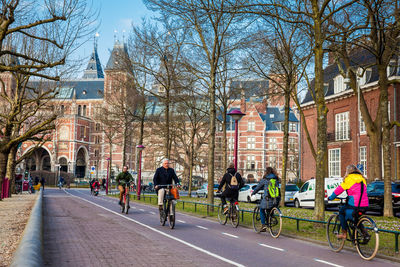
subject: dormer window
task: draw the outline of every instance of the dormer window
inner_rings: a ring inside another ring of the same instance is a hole
[[[387,76],[390,77],[388,76],[393,76],[395,74],[396,66],[396,60],[392,59],[392,61],[391,59],[387,67]]]
[[[325,83],[323,84],[324,90],[324,94],[326,97],[329,87],[329,83]]]
[[[345,91],[347,87],[344,82],[344,79],[342,75],[339,75],[334,78],[334,92],[335,94]]]
[[[358,79],[359,85],[364,85],[368,83],[371,77],[372,73],[372,69],[367,69],[365,70],[361,68],[359,68],[357,72]]]

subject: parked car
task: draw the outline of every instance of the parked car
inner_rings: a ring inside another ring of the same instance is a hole
[[[203,184],[200,189],[197,190],[196,193],[195,193],[198,198],[201,197],[203,197],[207,198],[208,194],[208,183],[204,184]],[[218,189],[219,184],[214,184],[214,197]]]
[[[377,211],[381,213],[382,214],[383,213],[384,201],[384,182],[382,181],[377,181],[370,183],[367,187],[367,191],[369,202],[369,210]],[[400,209],[400,183],[392,183],[392,203],[394,212],[398,212]]]
[[[298,186],[295,184],[286,184],[285,191],[285,204],[289,203],[293,203],[294,201],[294,196],[299,190]]]
[[[247,184],[242,187],[239,191],[239,195],[238,200],[244,202],[255,202],[256,200],[260,200],[262,196],[262,190],[261,190],[256,194],[253,196],[251,196],[252,192],[253,192],[257,185],[257,183],[250,183],[252,184]]]
[[[294,204],[296,208],[305,207],[315,207],[315,179],[311,179],[306,181],[297,193],[294,194]],[[340,200],[336,199],[332,201],[327,199],[332,193],[342,182],[344,178],[325,178],[325,197],[324,199],[328,206],[335,206],[340,204]],[[342,194],[337,197],[343,198],[347,197],[347,193],[343,192]]]

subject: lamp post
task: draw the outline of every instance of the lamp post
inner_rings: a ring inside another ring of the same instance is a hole
[[[105,159],[107,160],[107,173],[106,188],[106,195],[108,195],[109,181],[109,172],[110,158]]]
[[[230,113],[226,114],[232,117],[232,118],[235,122],[235,135],[234,154],[234,164],[236,172],[238,170],[237,166],[238,156],[237,157],[238,153],[238,122],[245,114],[240,111],[239,109],[234,109],[236,110],[232,110]]]
[[[145,147],[142,145],[137,145],[136,147],[139,151],[139,158],[138,171],[137,188],[137,199],[140,200],[141,186],[141,166],[142,152]]]

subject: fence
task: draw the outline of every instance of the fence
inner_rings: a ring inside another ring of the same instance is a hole
[[[10,197],[10,180],[7,178],[6,177],[3,181],[2,189],[0,193],[0,199],[2,199]]]
[[[178,200],[178,203],[182,203],[182,210],[185,210],[185,203],[194,205],[194,211],[197,212],[199,211],[199,206],[206,206],[206,216],[210,216],[211,211],[210,206],[215,208],[219,206],[218,205],[199,202],[190,201]],[[325,224],[328,222],[324,221],[320,221],[308,219],[286,216],[282,215],[282,218],[284,218],[296,221],[296,227],[297,231],[300,231],[300,222],[307,222]],[[378,231],[383,233],[394,234],[394,245],[395,253],[399,254],[399,237],[400,231],[396,231],[383,229],[378,228]],[[155,200],[155,205],[158,200],[156,196],[152,195],[148,195],[142,194],[141,198],[145,203],[148,198],[151,204],[153,197]],[[244,213],[253,213],[253,210],[240,209],[241,216],[241,221],[244,222]],[[138,197],[134,194],[131,195],[136,199]],[[117,195],[117,193],[112,193],[113,195]]]

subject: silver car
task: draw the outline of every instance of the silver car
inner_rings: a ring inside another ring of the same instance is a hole
[[[299,191],[299,189],[297,185],[295,184],[286,184],[285,191],[286,189],[285,196],[285,204],[289,203],[293,203],[294,201],[294,197],[295,193]]]

